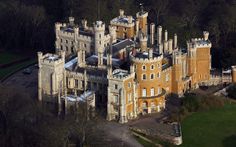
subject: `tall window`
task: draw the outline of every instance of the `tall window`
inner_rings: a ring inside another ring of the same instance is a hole
[[[158,90],[158,94],[161,94],[161,88],[159,86]]]
[[[157,76],[159,79],[160,77],[160,73],[158,71]]]
[[[128,96],[128,102],[131,102],[131,93],[129,93]]]
[[[118,89],[118,85],[116,83],[115,85],[115,89]]]
[[[143,74],[142,79],[145,80],[146,80],[146,74]]]
[[[119,99],[118,95],[115,95],[114,100],[115,103],[119,103]]]
[[[155,94],[155,89],[153,88],[151,88],[151,96],[154,96]]]
[[[166,81],[169,81],[169,74],[166,74]]]
[[[154,74],[151,74],[150,79],[154,79]]]
[[[151,70],[155,69],[154,68],[154,65],[151,65]]]
[[[146,97],[146,88],[143,88],[142,91],[142,97]]]
[[[144,64],[142,67],[142,70],[146,70],[146,66]]]
[[[77,89],[78,85],[78,81],[79,80],[75,79],[75,86]]]

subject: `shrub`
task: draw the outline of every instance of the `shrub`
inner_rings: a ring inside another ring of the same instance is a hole
[[[235,99],[236,99],[236,84],[234,84],[228,88],[227,91],[229,97]]]

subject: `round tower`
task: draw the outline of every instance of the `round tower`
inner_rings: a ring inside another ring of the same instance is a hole
[[[153,49],[149,49],[148,52],[139,52],[135,54],[131,54],[131,58],[133,65],[135,68],[136,80],[139,84],[137,88],[138,105],[138,109],[139,113],[151,113],[156,111],[160,111],[160,108],[164,108],[165,98],[165,92],[162,88],[162,80],[161,76],[162,68],[162,63],[163,57],[164,56],[153,53]]]
[[[95,49],[95,53],[98,54],[98,52],[103,53],[104,46],[105,30],[105,24],[101,21],[96,21],[93,26],[94,28],[94,35],[95,47],[94,45]]]
[[[112,42],[110,43],[114,43],[118,40],[117,39],[116,27],[110,25],[109,28],[110,37],[112,38]]]

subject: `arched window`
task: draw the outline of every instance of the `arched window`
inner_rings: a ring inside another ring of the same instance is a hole
[[[154,70],[154,65],[152,64],[150,68],[152,70]]]
[[[146,70],[146,66],[144,64],[142,67],[142,70]]]
[[[146,97],[146,88],[143,88],[142,91],[142,97]]]
[[[142,79],[145,80],[146,80],[146,74],[143,74]]]
[[[155,96],[155,89],[153,88],[151,88],[151,96]]]
[[[150,79],[154,79],[154,74],[151,74],[150,77]]]

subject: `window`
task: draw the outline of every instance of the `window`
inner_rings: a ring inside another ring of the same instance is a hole
[[[71,41],[72,46],[73,45],[73,41]]]
[[[68,43],[68,40],[66,40],[66,43]]]
[[[84,45],[85,49],[87,46],[85,43]]]
[[[62,38],[61,40],[61,44],[63,42]]]
[[[151,88],[151,96],[154,96],[155,94],[155,89],[153,88]]]
[[[151,74],[150,79],[154,79],[154,74]]]
[[[161,88],[158,88],[158,94],[161,94]]]
[[[157,77],[160,78],[160,73],[157,73]]]
[[[101,39],[101,34],[99,34],[99,38]]]
[[[146,97],[146,88],[143,88],[142,91],[142,97]]]
[[[115,85],[115,89],[118,89],[118,85],[116,83]]]
[[[131,93],[129,93],[128,96],[128,102],[131,102]]]
[[[119,99],[118,95],[115,95],[114,99],[115,97],[114,102],[117,103],[119,102]]]
[[[136,70],[137,69],[137,65],[134,65],[134,69]]]
[[[63,46],[61,44],[61,50],[63,50]]]
[[[101,41],[99,41],[100,46],[101,45]]]
[[[131,88],[131,82],[129,82],[128,85],[129,88]]]
[[[154,65],[151,65],[151,70],[154,70]]]
[[[68,51],[68,47],[66,45],[66,51]]]
[[[142,80],[146,80],[146,74],[143,74],[142,79]]]
[[[78,85],[78,81],[79,80],[75,79],[75,86],[77,89]]]
[[[146,66],[144,64],[142,67],[143,70],[146,70]]]
[[[166,81],[169,81],[169,74],[166,74]]]

